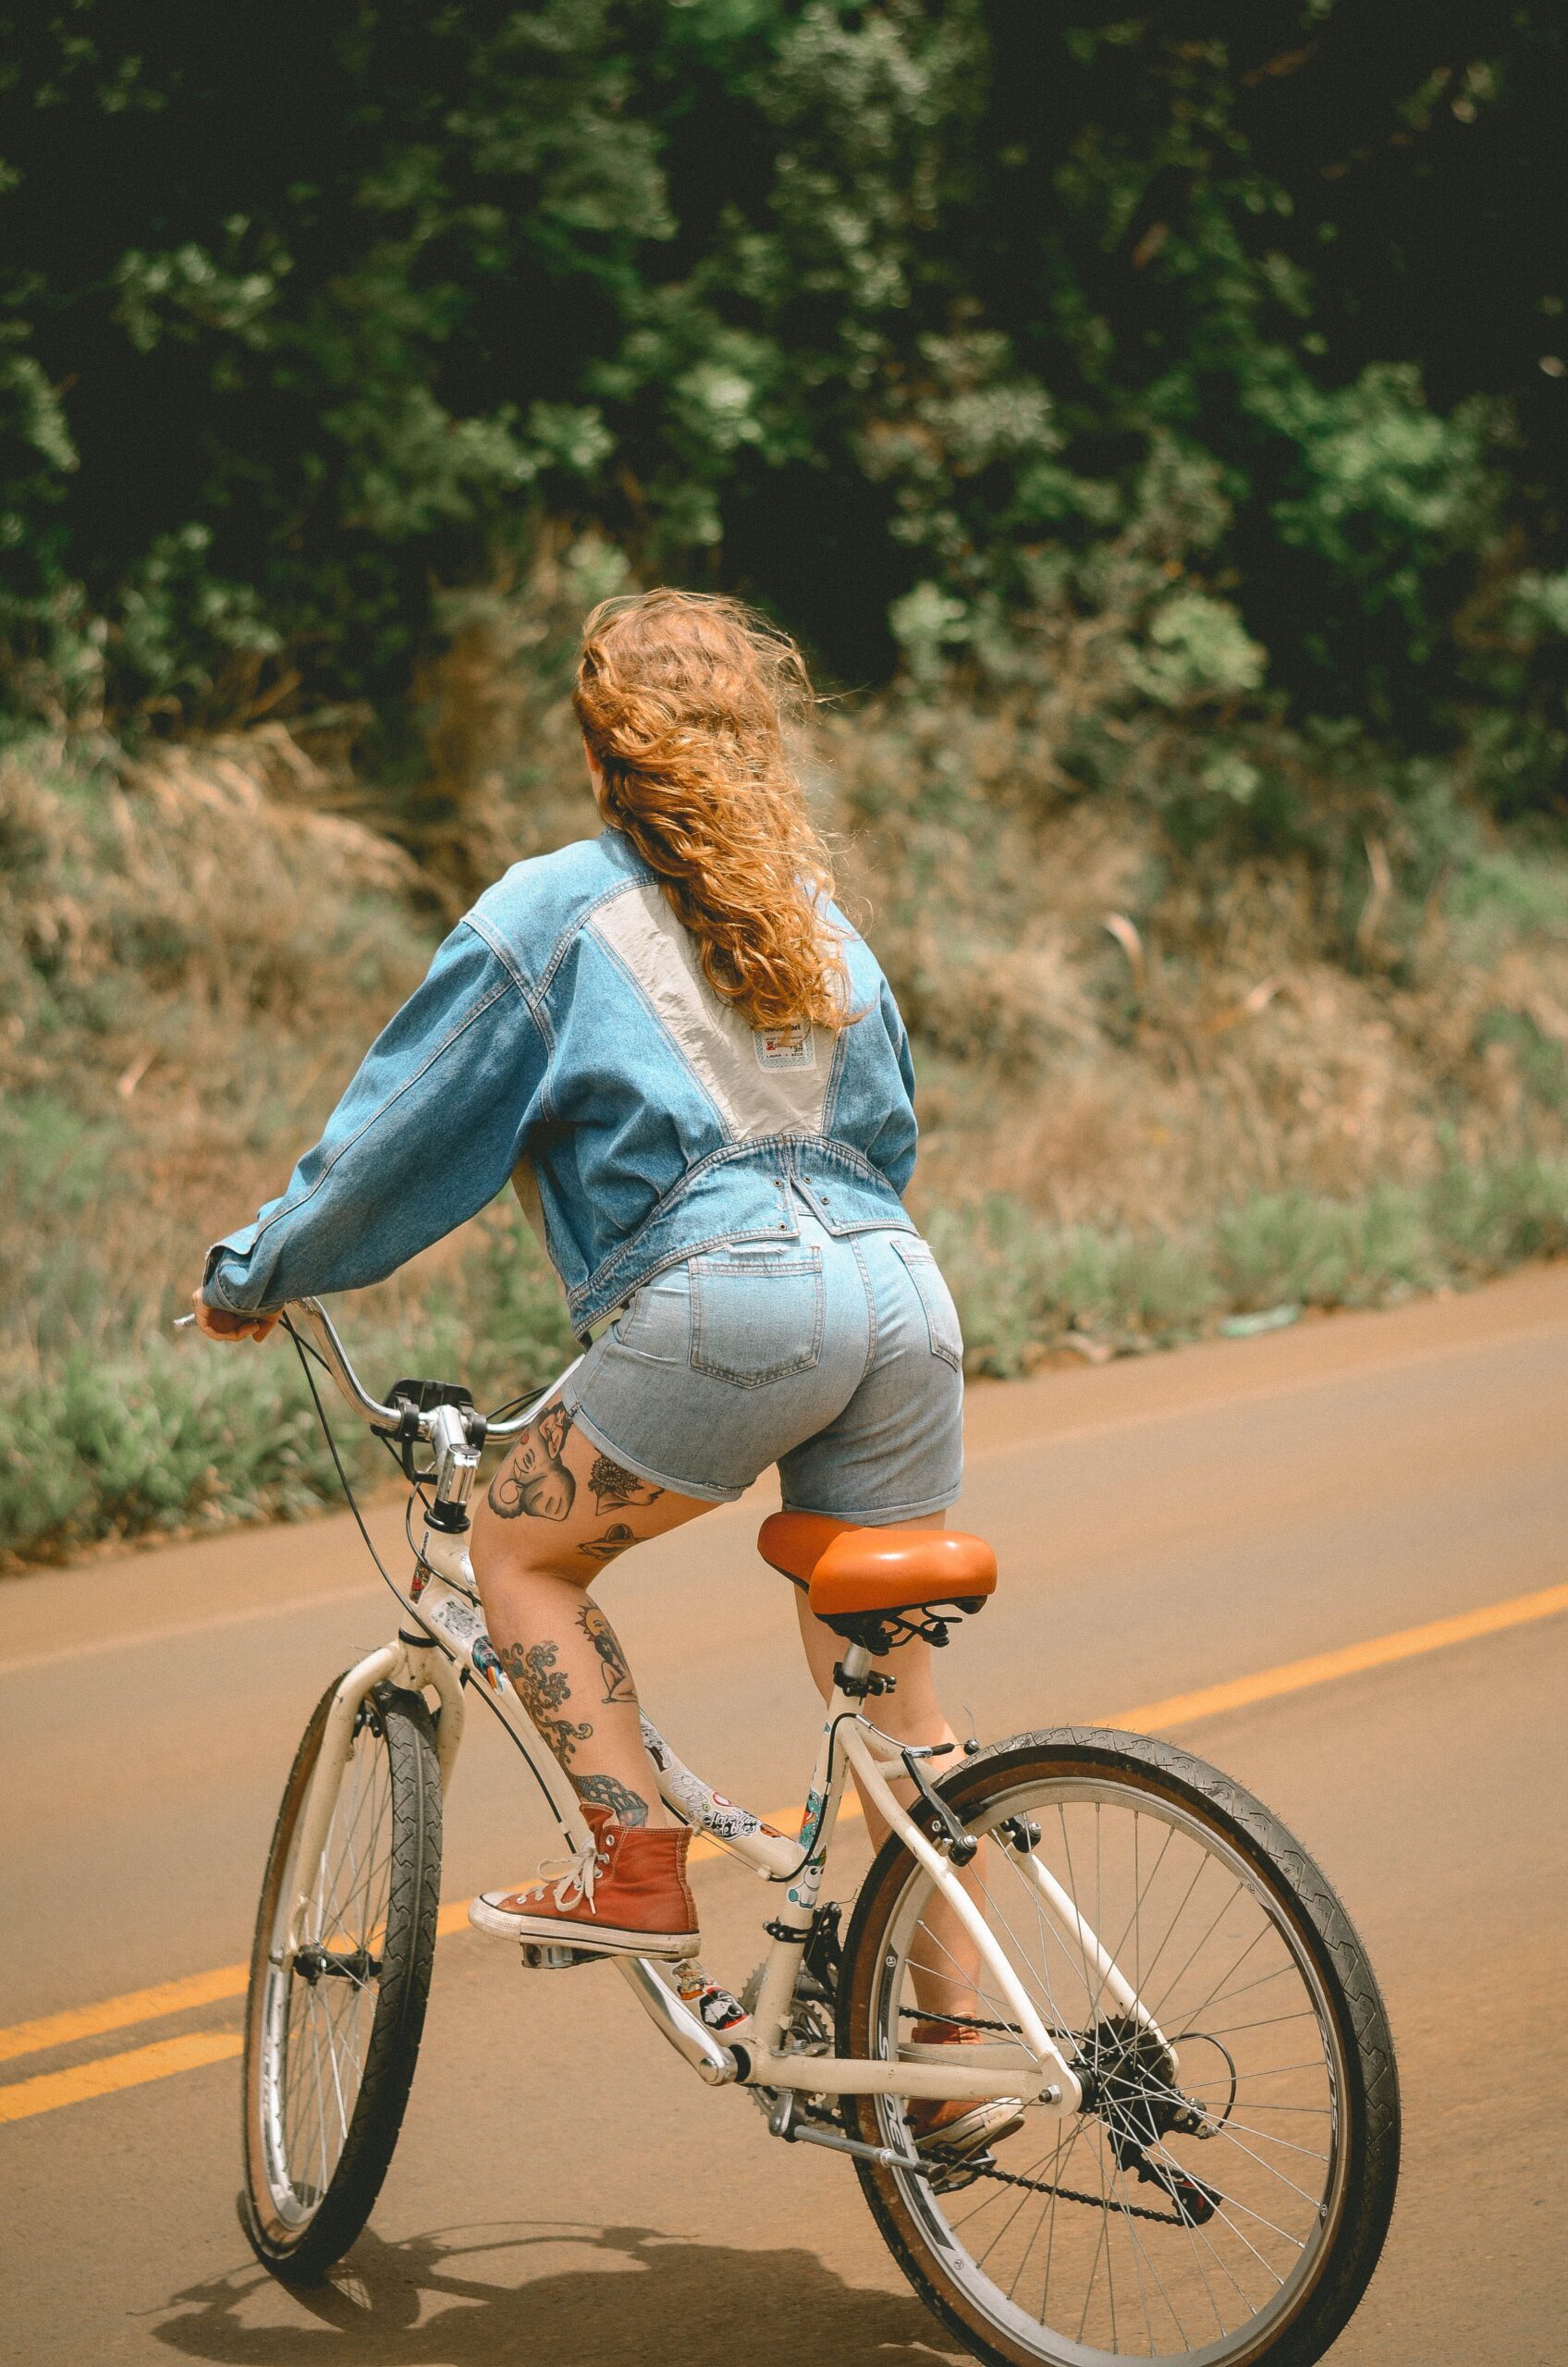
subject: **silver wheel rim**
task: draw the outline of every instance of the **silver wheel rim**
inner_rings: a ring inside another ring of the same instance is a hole
[[[262,2001],[258,2099],[263,2173],[276,2218],[291,2235],[305,2228],[318,2213],[343,2154],[358,2100],[376,2008],[392,1879],[392,1807],[389,1755],[380,1720],[367,1705],[346,1763],[313,1882],[303,1881],[297,1864],[298,1838],[305,1816],[303,1797],[278,1893]],[[337,1968],[307,1979],[312,1950],[329,1956]],[[300,1889],[309,1893],[296,1919],[292,1912]]]
[[[1126,2358],[1214,2367],[1251,2358],[1298,2312],[1342,2215],[1346,2171],[1343,2118],[1348,2067],[1317,1967],[1263,1881],[1222,1835],[1175,1802],[1109,1777],[1035,1778],[988,1800],[969,1827],[987,1838],[974,1870],[977,1900],[1059,2045],[1065,2031],[1101,2073],[1134,2066],[1132,2084],[1170,2102],[1172,2088],[1138,2073],[1124,2039],[1092,2035],[1106,2021],[1104,1978],[1041,1911],[1020,1855],[997,1828],[1022,1815],[1039,1826],[1038,1851],[1177,2047],[1176,2092],[1197,2099],[1212,2123],[1236,2079],[1225,2126],[1206,2140],[1169,2131],[1143,2151],[1151,2163],[1195,2177],[1222,2199],[1206,2227],[1144,2220],[1138,2212],[1177,2215],[1173,2199],[1116,2159],[1114,2121],[1130,2126],[1115,2106],[1055,2123],[1034,2112],[995,2152],[997,2169],[1102,2199],[1102,2208],[985,2178],[944,2196],[922,2177],[890,2173],[939,2274],[999,2336],[1049,2367],[1091,2367]],[[890,2055],[923,2005],[960,2013],[956,1960],[920,1919],[932,1885],[913,1868],[888,1920],[873,2013],[873,2046]],[[902,2103],[888,2098],[876,2106],[888,2141],[902,2146]],[[974,2019],[1009,2019],[992,1987],[965,2001]]]

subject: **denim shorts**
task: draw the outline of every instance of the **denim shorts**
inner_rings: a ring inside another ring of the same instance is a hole
[[[957,1498],[962,1476],[962,1342],[955,1306],[929,1246],[914,1233],[881,1229],[836,1237],[802,1209],[796,1240],[727,1245],[662,1270],[643,1285],[564,1383],[562,1398],[593,1444],[653,1484],[710,1502],[734,1502],[768,1465],[778,1464],[784,1507],[881,1526],[944,1510]]]

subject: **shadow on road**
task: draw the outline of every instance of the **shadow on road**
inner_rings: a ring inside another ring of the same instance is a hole
[[[805,2250],[747,2250],[686,2240],[643,2227],[507,2223],[447,2229],[388,2243],[367,2232],[329,2283],[302,2292],[278,2287],[261,2271],[249,2268],[172,2295],[173,2318],[155,2329],[156,2339],[187,2359],[252,2367],[515,2367],[519,2360],[548,2361],[551,2367],[605,2367],[606,2361],[635,2361],[635,2367],[731,2367],[743,2355],[749,2367],[914,2367],[967,2355],[948,2348],[937,2324],[913,2298],[850,2286]],[[596,2255],[581,2265],[555,2265],[531,2276],[526,2254],[540,2248]],[[494,2255],[495,2278],[469,2264]]]

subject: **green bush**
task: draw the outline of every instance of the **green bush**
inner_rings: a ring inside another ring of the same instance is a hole
[[[1133,651],[1136,685],[1155,706],[1288,697],[1295,713],[1368,720],[1403,746],[1445,746],[1468,726],[1488,791],[1513,808],[1550,803],[1568,738],[1563,522],[1559,289],[1537,223],[1552,217],[1567,55],[1555,10],[1464,0],[1387,25],[1344,0],[1215,0],[1121,18],[1028,1],[547,0],[525,11],[324,5],[282,30],[255,6],[80,0],[67,11],[6,10],[0,107],[0,660],[20,711],[212,721],[291,708],[406,740],[458,591],[513,570],[549,519],[595,526],[649,573],[728,583],[768,600],[848,681],[885,680],[901,647],[916,678],[956,659],[986,679],[1019,679],[1039,656],[1030,619],[1091,599],[1095,547],[1142,525],[1167,579]],[[1258,769],[1244,750],[1215,758],[1210,787],[1244,804]]]
[[[52,1558],[92,1541],[236,1521],[298,1517],[338,1498],[338,1479],[297,1357],[281,1331],[262,1347],[214,1347],[188,1332],[177,1339],[154,1331],[107,1355],[76,1347],[44,1368],[0,1386],[0,1531],[11,1558]],[[557,1286],[514,1211],[498,1208],[484,1220],[473,1250],[452,1288],[435,1289],[396,1327],[346,1305],[336,1310],[356,1367],[372,1391],[386,1391],[409,1373],[465,1381],[484,1404],[546,1382],[575,1353]],[[383,1451],[318,1374],[323,1399],[347,1467],[356,1482],[374,1484],[388,1476]]]
[[[1063,1344],[1129,1354],[1195,1338],[1223,1317],[1273,1309],[1365,1307],[1392,1304],[1415,1292],[1469,1284],[1532,1257],[1568,1255],[1568,1164],[1526,1158],[1481,1168],[1452,1166],[1426,1186],[1379,1185],[1358,1202],[1335,1202],[1300,1192],[1259,1196],[1179,1236],[1052,1226],[999,1195],[964,1209],[937,1211],[928,1227],[961,1307],[970,1369],[1011,1378]]]

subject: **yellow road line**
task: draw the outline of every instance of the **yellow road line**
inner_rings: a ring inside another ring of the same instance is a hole
[[[1121,1730],[1160,1732],[1532,1623],[1568,1611],[1567,1583],[1091,1721]],[[19,2118],[229,2057],[240,2051],[239,2038],[225,2033],[194,2033],[112,2055],[72,2069],[0,2086],[0,2122]],[[249,1968],[237,1964],[0,2030],[0,2061],[243,1993]],[[437,1932],[445,1937],[467,1927],[467,1899],[449,1902],[438,1912]],[[805,1810],[799,1806],[776,1811],[766,1821],[786,1834],[799,1829]],[[730,1854],[709,1836],[695,1835],[689,1854],[693,1860]],[[857,1797],[849,1792],[840,1806],[841,1820],[863,1814]]]
[[[243,2043],[239,2034],[229,2032],[191,2032],[67,2069],[42,2075],[0,2087],[0,2123],[18,2120],[239,2055]]]
[[[1133,1731],[1160,1731],[1428,1653],[1568,1611],[1567,1583],[1307,1658],[1207,1688],[1114,1713],[1093,1723]]]
[[[119,2029],[243,1994],[248,1985],[249,1966],[241,1963],[178,1979],[100,2002],[0,2029],[0,2061],[55,2048]],[[450,1903],[440,1910],[436,1930],[444,1937],[466,1926],[468,1900]]]
[[[0,2061],[60,2046],[142,2021],[194,2008],[245,1993],[249,1968],[241,1963],[169,1981],[94,2004],[27,2021],[0,2030]],[[0,2096],[13,2091],[0,2088]]]

